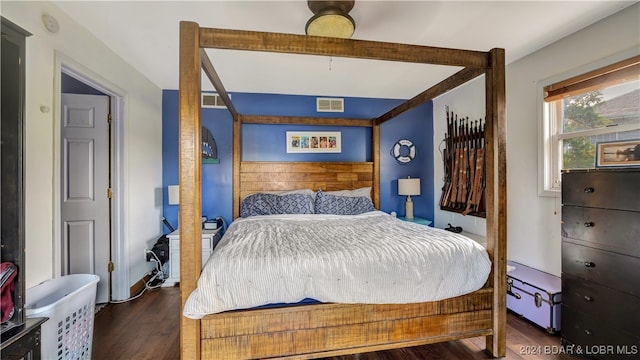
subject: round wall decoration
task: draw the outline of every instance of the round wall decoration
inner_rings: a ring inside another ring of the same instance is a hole
[[[413,160],[416,154],[416,149],[414,144],[410,140],[406,139],[401,139],[396,142],[393,147],[392,152],[392,156],[399,162],[403,164],[408,163]]]

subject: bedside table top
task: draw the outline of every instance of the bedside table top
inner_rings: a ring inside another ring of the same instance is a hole
[[[486,247],[486,237],[479,235],[471,233],[464,231],[463,230],[460,234],[464,235],[468,237],[477,242],[483,246]]]
[[[417,223],[423,225],[428,226],[433,222],[431,221],[423,218],[417,217],[412,218],[414,219],[409,219],[405,217],[398,217],[398,219],[405,221]]]
[[[203,236],[210,235],[214,235],[218,233],[223,228],[220,228],[211,230],[203,229],[202,230],[202,234]],[[169,236],[173,237],[177,237],[180,235],[179,230],[176,230],[167,235],[169,238]]]

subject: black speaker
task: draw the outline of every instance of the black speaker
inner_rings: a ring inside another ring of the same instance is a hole
[[[147,251],[146,257],[146,261],[149,262],[157,258],[158,261],[160,261],[160,265],[162,265],[168,261],[169,257],[169,240],[166,235],[162,235],[156,242],[151,250],[152,254]],[[155,253],[155,258],[154,256]]]

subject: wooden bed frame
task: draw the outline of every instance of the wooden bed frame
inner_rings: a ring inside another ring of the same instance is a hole
[[[201,321],[181,317],[181,354],[183,359],[223,359],[268,358],[307,359],[418,345],[486,335],[486,350],[495,357],[506,355],[506,173],[505,64],[503,48],[484,52],[367,41],[220,29],[202,28],[194,22],[180,22],[179,138],[180,148],[179,178],[180,188],[181,277],[180,281],[182,306],[196,286],[201,270],[201,134],[200,81],[202,69],[225,103],[233,118],[233,215],[238,216],[241,197],[257,191],[305,188],[330,190],[371,186],[374,205],[379,209],[380,167],[380,125],[399,114],[434,98],[480,75],[485,75],[486,101],[486,165],[487,251],[493,263],[491,275],[483,288],[470,294],[442,301],[401,305],[321,304],[227,312],[205,316]],[[462,70],[375,119],[339,119],[244,115],[237,112],[205,52],[205,48],[244,50],[347,57],[457,66]],[[243,162],[241,158],[241,128],[243,123],[335,125],[344,126],[364,126],[372,128],[372,161],[351,163],[277,163]]]

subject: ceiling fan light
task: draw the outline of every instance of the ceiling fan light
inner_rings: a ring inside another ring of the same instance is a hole
[[[307,22],[306,29],[306,35],[342,38],[349,38],[353,35],[355,28],[355,22],[349,15],[337,13],[318,13]]]
[[[350,38],[353,34],[355,30],[355,22],[352,17],[348,15],[349,11],[353,8],[355,0],[345,1],[329,1],[309,0],[308,5],[310,9],[314,14],[309,20],[304,28],[307,35],[318,36],[342,38]]]

